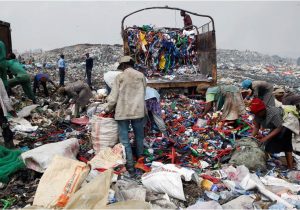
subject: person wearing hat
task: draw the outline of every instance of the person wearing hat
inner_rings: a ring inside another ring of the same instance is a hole
[[[273,85],[267,82],[263,81],[252,81],[248,79],[247,79],[242,82],[242,88],[245,89],[250,89],[251,91],[251,95],[253,95],[255,97],[259,98],[264,101],[264,102],[268,107],[271,106],[275,106],[275,100],[273,94]]]
[[[61,87],[58,89],[58,93],[61,95],[66,96],[66,98],[63,102],[63,104],[68,104],[72,98],[72,102],[70,103],[75,103],[75,116],[78,117],[79,117],[79,112],[80,106],[83,110],[89,102],[89,99],[93,96],[89,86],[85,83],[82,81],[75,81],[77,82],[70,83],[65,86],[66,87]]]
[[[217,110],[219,110],[223,109],[222,112],[222,118],[226,120],[234,120],[238,119],[240,115],[245,114],[246,110],[245,109],[245,105],[242,98],[239,88],[233,85],[223,85],[211,87],[210,88],[209,84],[201,84],[203,85],[198,85],[196,91],[202,95],[205,95],[206,99],[206,103],[205,108],[203,112],[200,116],[200,117],[204,117],[208,112],[212,110],[213,106],[214,103],[215,105]]]
[[[285,152],[286,159],[288,168],[291,169],[293,168],[293,158],[292,153],[293,149],[292,144],[292,131],[289,129],[283,126],[284,120],[283,122],[283,117],[284,113],[282,107],[267,107],[262,100],[258,98],[254,98],[250,104],[250,111],[255,115],[254,122],[254,128],[252,134],[253,137],[259,138],[260,142],[266,143],[265,148],[266,152],[271,153],[276,153]],[[264,137],[262,137],[258,134],[261,127],[265,129],[270,129],[269,134]]]
[[[273,93],[275,97],[278,101],[282,103],[282,105],[289,105],[300,106],[300,95],[294,94],[296,93],[288,92],[284,92],[286,91],[282,88],[277,88]]]
[[[58,61],[59,74],[60,80],[60,84],[59,82],[60,87],[64,86],[65,75],[66,63],[65,65],[64,55],[62,54],[61,53],[60,58]]]
[[[93,62],[93,58],[89,56],[89,53],[86,53],[86,68],[87,84],[88,84],[90,88],[92,88],[92,84],[91,79],[92,74]]]
[[[36,93],[36,89],[39,89],[40,83],[43,86],[45,95],[47,98],[49,95],[47,86],[47,82],[51,83],[55,88],[56,89],[57,87],[54,82],[50,79],[48,74],[42,73],[38,73],[34,78],[33,91],[35,95]]]
[[[129,124],[131,124],[134,132],[136,142],[137,152],[136,156],[138,160],[138,158],[142,157],[144,148],[143,144],[144,138],[144,123],[143,125],[145,114],[145,102],[146,80],[145,76],[137,70],[133,69],[134,65],[133,59],[129,56],[125,56],[120,59],[118,69],[122,69],[122,73],[118,74],[114,80],[111,92],[107,98],[107,103],[104,109],[103,113],[107,113],[115,111],[115,115],[114,117],[118,124],[119,132],[119,138],[120,142],[124,145],[126,154],[126,167],[131,176],[135,176],[134,164],[132,150],[129,138],[128,136]]]

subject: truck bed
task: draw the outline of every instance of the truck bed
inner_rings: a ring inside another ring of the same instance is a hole
[[[163,78],[149,78],[147,83],[150,87],[157,88],[172,88],[183,87],[185,88],[190,87],[194,87],[200,84],[200,83],[204,83],[206,82],[208,83],[212,81],[209,79],[204,75],[198,75],[196,76],[192,76],[176,77],[173,79],[172,80]]]

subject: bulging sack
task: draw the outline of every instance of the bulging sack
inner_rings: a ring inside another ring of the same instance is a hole
[[[48,208],[61,208],[65,206],[68,202],[70,198],[79,188],[89,173],[90,169],[85,163],[60,156],[55,156],[49,166],[44,173],[39,183],[36,193],[34,197],[33,205]]]
[[[91,121],[92,130],[91,134],[92,138],[93,149],[98,153],[99,151],[104,149],[108,147],[112,147],[116,144],[118,143],[118,125],[116,121],[112,118],[107,118],[99,117],[94,115]]]
[[[79,144],[78,139],[74,138],[72,138],[61,142],[51,143],[36,148],[23,153],[22,154],[21,156],[27,168],[29,168],[38,172],[43,173],[47,168],[51,162],[55,155],[60,155],[68,158],[75,159],[79,151]]]
[[[266,156],[264,151],[259,147],[257,142],[254,140],[250,138],[242,138],[236,142],[236,148],[232,155],[231,159],[230,159],[229,163],[232,164],[239,166],[240,165],[244,165],[251,170],[261,169],[262,170],[266,169]]]

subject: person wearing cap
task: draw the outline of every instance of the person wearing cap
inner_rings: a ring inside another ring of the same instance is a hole
[[[299,106],[300,104],[300,95],[294,94],[296,93],[288,92],[284,92],[286,91],[282,88],[277,88],[273,93],[275,97],[278,101],[282,103],[282,105],[290,105]]]
[[[65,65],[64,55],[62,54],[61,53],[60,58],[58,61],[59,74],[60,80],[60,84],[59,82],[60,87],[64,86],[65,75],[66,63]]]
[[[91,79],[92,74],[93,62],[93,58],[89,56],[89,53],[86,53],[86,68],[87,84],[88,84],[90,88],[92,88],[92,84]]]
[[[181,9],[180,14],[183,18],[184,26],[184,28],[187,30],[192,30],[193,26],[192,27],[193,23],[192,25],[192,20],[190,16],[191,15],[186,14],[186,12],[182,10]]]
[[[246,110],[245,109],[245,105],[242,98],[239,88],[233,85],[223,85],[211,87],[210,88],[209,84],[200,84],[202,85],[198,85],[196,91],[202,95],[205,95],[206,99],[206,103],[205,108],[203,112],[200,116],[201,118],[205,116],[208,112],[212,110],[213,106],[214,103],[215,105],[217,110],[219,110],[223,109],[222,112],[222,118],[229,121],[238,119],[240,115],[245,114]]]
[[[42,73],[38,73],[34,78],[33,91],[35,95],[36,93],[36,89],[39,89],[40,83],[43,86],[45,95],[47,98],[49,95],[47,87],[47,82],[51,83],[55,88],[56,89],[57,87],[54,82],[50,79],[48,74]]]
[[[118,69],[121,69],[123,72],[117,75],[114,81],[111,92],[107,98],[107,103],[104,109],[104,113],[115,111],[115,115],[114,117],[118,124],[119,132],[119,136],[120,142],[124,145],[126,154],[126,167],[131,176],[135,176],[134,164],[132,150],[129,138],[128,136],[129,124],[131,124],[134,132],[136,143],[137,148],[137,152],[136,156],[138,160],[143,154],[144,129],[145,103],[146,79],[143,74],[132,68],[134,67],[134,63],[133,59],[129,56],[125,56],[120,59]]]
[[[285,152],[287,163],[288,168],[291,169],[293,168],[293,158],[292,153],[293,149],[292,144],[292,131],[289,129],[283,126],[284,120],[283,122],[283,117],[284,113],[282,107],[267,107],[263,101],[258,98],[254,98],[250,104],[250,110],[255,116],[253,123],[254,123],[254,128],[252,134],[253,137],[259,138],[260,142],[266,143],[265,148],[266,152],[271,153],[276,153]],[[265,129],[270,129],[269,134],[264,137],[262,137],[258,134],[261,127]]]
[[[79,117],[79,111],[80,107],[83,109],[85,109],[86,105],[89,103],[89,99],[93,96],[89,86],[85,83],[82,81],[75,81],[77,82],[70,83],[65,86],[66,87],[61,87],[58,89],[58,93],[61,95],[66,96],[66,98],[63,102],[62,104],[68,104],[72,98],[72,102],[70,103],[75,103],[75,116],[78,117]]]
[[[248,79],[247,79],[242,82],[242,88],[245,89],[250,89],[251,91],[251,95],[253,95],[255,97],[259,98],[265,102],[266,106],[275,106],[275,100],[273,94],[273,85],[267,82],[263,81],[252,81]]]

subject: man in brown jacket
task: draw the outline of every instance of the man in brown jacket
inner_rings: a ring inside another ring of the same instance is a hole
[[[107,105],[104,111],[107,113],[115,109],[115,119],[118,123],[119,131],[119,136],[120,142],[124,145],[126,153],[126,165],[127,169],[131,176],[134,176],[134,164],[131,145],[128,135],[129,124],[131,123],[134,133],[136,141],[137,149],[137,158],[141,157],[143,153],[144,128],[143,123],[143,119],[145,115],[145,100],[146,80],[143,74],[134,69],[133,70],[134,63],[133,59],[129,56],[125,56],[120,59],[118,69],[124,71],[115,77],[117,78],[114,81],[110,95],[107,98]]]

